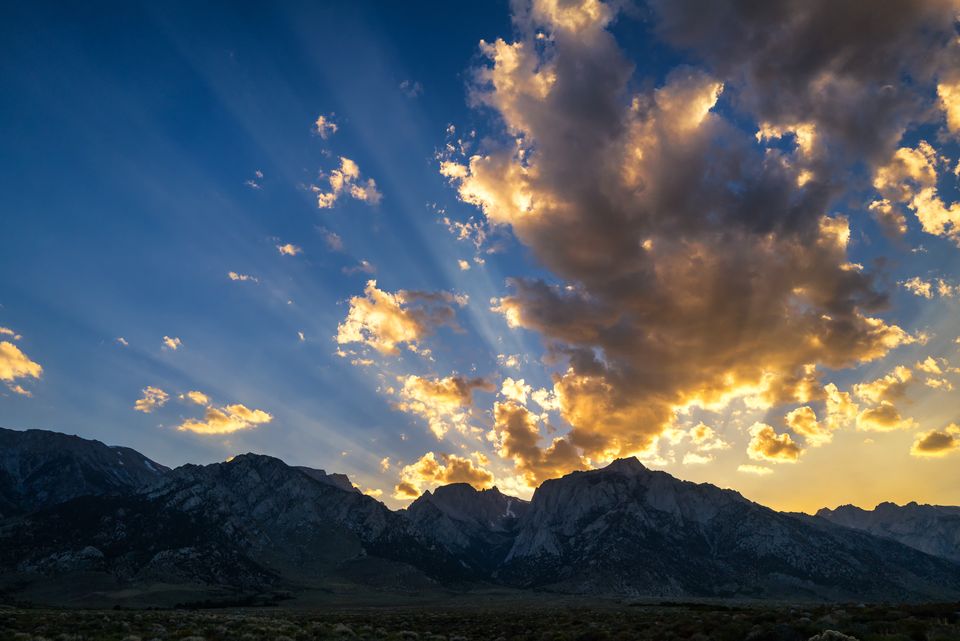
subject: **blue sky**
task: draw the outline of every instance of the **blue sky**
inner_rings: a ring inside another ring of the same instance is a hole
[[[253,3],[96,3],[85,7],[37,3],[8,7],[0,32],[4,152],[0,157],[0,324],[22,336],[14,344],[43,368],[42,376],[16,379],[32,396],[5,390],[0,397],[0,424],[7,427],[51,429],[130,446],[167,465],[216,461],[247,450],[277,455],[290,463],[342,471],[389,502],[402,469],[429,453],[464,455],[510,489],[525,490],[508,456],[490,435],[499,388],[507,376],[548,391],[568,364],[550,347],[560,339],[548,328],[512,327],[490,302],[509,293],[508,278],[541,278],[552,284],[576,283],[528,237],[517,238],[509,224],[487,229],[495,238],[479,250],[453,236],[443,220],[484,222],[485,216],[439,168],[449,142],[467,139],[473,151],[510,136],[498,107],[477,105],[468,88],[485,60],[478,43],[525,38],[507,3],[288,3],[276,5]],[[819,369],[843,390],[928,357],[956,359],[956,296],[917,297],[900,284],[913,277],[956,283],[958,248],[952,239],[923,232],[912,217],[907,234],[891,240],[866,212],[875,162],[845,164],[849,189],[822,214],[850,216],[849,260],[875,273],[890,302],[880,315],[912,335],[928,335],[854,367]],[[467,305],[453,305],[457,324],[440,324],[417,342],[431,352],[383,354],[362,345],[337,345],[338,328],[370,278],[384,292],[446,292],[469,297]],[[955,422],[956,392],[917,385],[899,407],[918,422],[894,435],[865,435],[852,427],[837,436],[836,457],[868,440],[897,439],[881,459],[901,462],[924,482],[903,487],[903,495],[930,487],[930,500],[947,500],[957,474],[942,477],[950,458],[919,462],[905,453],[916,435]],[[605,25],[633,67],[629,90],[650,95],[685,63],[720,74],[720,66],[655,34],[656,18],[641,8]],[[399,410],[398,376],[437,379],[455,375],[485,378],[466,408],[473,433],[433,435],[422,412]],[[744,455],[748,427],[726,422],[734,407],[690,414],[714,426],[726,444],[709,465],[681,465],[682,453],[647,452],[651,461],[680,476],[735,486],[759,494],[770,479],[735,473],[739,465],[767,464]],[[271,414],[270,421],[227,434],[211,435],[176,429],[206,410],[178,395],[202,390],[211,409],[239,404]],[[938,191],[945,204],[956,201],[957,140],[933,117],[907,130],[897,145],[912,148],[929,139],[943,158]],[[382,196],[376,205],[343,194],[331,208],[319,208],[313,186],[325,189],[342,156],[351,159]],[[751,138],[761,119],[725,88],[711,111]],[[818,465],[771,466],[789,487],[836,459],[826,458]],[[170,399],[149,413],[133,409],[147,387],[163,389]],[[540,426],[544,443],[571,428],[564,410]],[[764,406],[757,416],[783,434],[785,405]],[[751,151],[758,159],[767,147],[791,155],[796,138],[788,133]],[[323,137],[315,124],[320,115],[337,124],[335,132]],[[602,464],[604,455],[584,453],[583,465]],[[505,366],[497,356],[520,356],[520,367]],[[809,498],[809,505],[830,501],[826,490]],[[164,346],[164,337],[181,339],[177,350]],[[300,249],[294,256],[277,251],[288,243]],[[625,444],[607,453],[633,454]],[[423,477],[421,490],[440,481]],[[232,281],[230,271],[252,278]]]

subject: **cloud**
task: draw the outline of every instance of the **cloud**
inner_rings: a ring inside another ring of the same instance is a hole
[[[540,431],[538,426],[539,418],[522,405],[510,400],[494,403],[494,426],[488,436],[501,457],[513,461],[524,481],[530,487],[535,487],[545,480],[557,477],[571,470],[584,467],[584,462],[574,446],[565,438],[556,438],[546,447],[540,447]]]
[[[462,271],[467,271],[471,269],[471,266],[469,262],[465,260],[459,258],[458,263],[459,269]]]
[[[42,376],[43,370],[42,366],[32,360],[14,344],[8,341],[0,341],[0,381],[4,382],[11,391],[26,396],[32,395],[15,381],[19,379],[38,379]],[[15,340],[20,337],[14,335]]]
[[[743,473],[761,476],[772,474],[774,472],[771,468],[763,466],[751,464],[743,464],[738,466],[737,471]]]
[[[463,433],[467,430],[470,416],[469,411],[473,401],[474,390],[494,391],[496,386],[482,378],[467,378],[455,375],[442,378],[427,378],[414,375],[398,377],[401,384],[398,394],[400,400],[395,406],[402,411],[418,415],[426,419],[430,429],[438,439],[442,439],[451,427]]]
[[[361,260],[357,265],[349,267],[344,267],[342,270],[343,274],[352,275],[360,273],[369,274],[375,274],[377,270],[373,264],[366,260]]]
[[[23,337],[12,330],[12,329],[4,327],[0,327],[0,336],[9,336],[13,338],[13,340],[19,340]]]
[[[181,400],[188,400],[198,405],[205,406],[210,405],[210,400],[209,396],[202,392],[198,391],[189,391],[184,394],[179,395]]]
[[[486,489],[492,487],[494,482],[494,475],[480,464],[475,464],[470,459],[452,454],[437,454],[428,452],[414,463],[403,467],[400,474],[400,480],[395,488],[394,497],[398,499],[411,499],[420,496],[425,488],[452,483],[467,483],[478,489]]]
[[[813,409],[808,406],[802,406],[787,413],[784,419],[787,426],[797,434],[803,436],[806,444],[812,447],[817,447],[831,442],[833,437],[828,424],[818,422],[816,414]]]
[[[931,280],[924,280],[919,277],[913,277],[897,283],[902,287],[916,296],[928,299],[933,299],[935,295],[944,298],[960,296],[960,286],[953,284],[942,278],[938,278]]]
[[[879,405],[862,410],[857,417],[857,428],[864,431],[870,431],[885,432],[915,428],[916,424],[913,419],[902,417],[897,407],[889,401],[882,401]]]
[[[521,405],[526,404],[528,395],[532,392],[532,387],[526,384],[523,378],[518,380],[508,377],[503,381],[500,393],[504,397]]]
[[[859,409],[858,404],[853,401],[850,393],[841,391],[834,383],[828,383],[824,388],[824,406],[826,414],[825,425],[830,430],[836,430],[851,425],[856,419]]]
[[[339,126],[332,120],[332,116],[320,114],[317,118],[314,124],[314,130],[319,134],[321,138],[325,140],[337,132]]]
[[[693,452],[689,452],[684,455],[681,463],[685,465],[696,464],[705,464],[712,461],[713,457],[709,455],[704,455]]]
[[[302,248],[298,246],[294,245],[290,243],[282,244],[275,245],[278,251],[281,255],[291,256],[295,256],[302,253]]]
[[[390,469],[391,465],[391,461],[390,457],[384,457],[380,462],[380,467],[381,471],[386,471]]]
[[[177,351],[183,345],[181,339],[178,337],[171,337],[165,335],[162,341],[163,345],[163,349],[168,349],[173,351]]]
[[[116,337],[115,342],[124,347],[128,347],[129,346],[129,342],[123,337]]]
[[[520,367],[520,359],[519,355],[498,354],[496,358],[499,365],[508,368],[514,369]]]
[[[960,202],[948,205],[943,202],[937,190],[938,173],[936,168],[945,161],[929,143],[921,140],[915,148],[905,147],[897,149],[888,163],[878,168],[874,180],[874,186],[883,198],[870,206],[884,217],[894,216],[892,203],[900,203],[915,214],[924,232],[948,238],[960,247]]]
[[[348,316],[338,327],[336,339],[338,344],[359,343],[367,345],[386,355],[396,355],[399,351],[398,346],[404,344],[412,351],[418,351],[418,342],[442,325],[455,326],[455,306],[461,306],[466,303],[466,299],[444,292],[426,292],[400,291],[392,293],[378,289],[376,280],[368,280],[363,295],[350,298]]]
[[[229,271],[227,275],[231,281],[239,281],[243,282],[250,281],[255,283],[259,283],[259,279],[253,276],[236,272],[234,271]]]
[[[908,386],[912,379],[912,373],[910,369],[901,365],[895,367],[893,371],[873,381],[856,384],[853,387],[854,394],[861,399],[874,403],[879,403],[885,401],[893,401],[904,397]]]
[[[400,83],[399,87],[402,93],[409,98],[415,98],[422,94],[423,90],[422,84],[418,81],[405,80]]]
[[[918,434],[911,447],[911,454],[916,457],[942,457],[960,450],[960,426],[953,423],[941,430],[932,430]]]
[[[807,121],[830,143],[833,153],[870,159],[880,156],[895,143],[908,125],[928,117],[928,103],[939,73],[954,67],[956,55],[954,24],[957,5],[950,0],[896,0],[885,5],[881,16],[867,3],[806,0],[756,4],[734,0],[722,0],[706,6],[696,0],[650,0],[660,35],[667,41],[702,61],[736,90],[736,106],[762,122],[780,125]]]
[[[187,431],[203,435],[222,435],[255,428],[263,424],[269,423],[273,417],[267,412],[257,409],[250,409],[242,404],[234,404],[221,407],[207,406],[202,419],[187,419],[177,427],[177,431]]]
[[[135,402],[134,409],[141,412],[150,413],[166,404],[169,399],[169,394],[157,387],[149,386],[142,390],[143,396]]]
[[[572,466],[645,451],[674,420],[680,408],[720,408],[741,398],[763,409],[786,403],[809,403],[823,392],[817,369],[844,369],[873,361],[915,338],[880,316],[888,300],[869,271],[852,264],[848,252],[851,234],[848,218],[834,214],[843,182],[829,177],[847,176],[846,151],[856,148],[858,158],[889,158],[913,100],[886,99],[883,86],[900,83],[901,51],[866,43],[845,15],[840,22],[856,38],[838,42],[837,51],[857,52],[846,64],[825,48],[809,61],[771,35],[785,29],[792,46],[806,50],[822,39],[811,37],[837,17],[825,3],[790,5],[800,23],[785,19],[780,8],[746,16],[742,5],[654,2],[660,35],[702,57],[706,68],[678,67],[656,89],[637,89],[633,67],[608,30],[616,6],[587,1],[515,3],[518,39],[480,44],[489,63],[475,72],[471,101],[494,112],[507,136],[485,140],[465,154],[453,150],[441,160],[440,169],[462,201],[477,207],[491,228],[508,228],[552,275],[546,279],[511,279],[511,292],[492,304],[510,327],[538,332],[560,368],[553,383],[562,418],[572,427],[557,447],[529,437],[519,459],[531,469],[547,454]],[[911,28],[953,29],[949,11],[878,20],[926,54],[931,44]],[[502,403],[499,434],[532,434],[526,415],[516,404]],[[757,127],[747,132],[714,109],[724,96],[756,119]],[[780,458],[799,457],[799,447],[774,434],[782,443]],[[867,64],[858,53],[876,53],[891,66]],[[773,145],[775,138],[793,140],[792,150]],[[745,37],[740,41],[714,25],[714,21]],[[784,88],[770,81],[783,75]],[[791,63],[805,68],[788,73]]]
[[[326,190],[313,184],[310,189],[316,194],[318,207],[322,209],[331,208],[344,193],[352,198],[365,202],[370,205],[378,205],[382,198],[375,182],[372,178],[365,181],[361,180],[359,166],[353,161],[345,157],[340,157],[340,167],[331,171],[327,178],[328,186]]]
[[[688,434],[692,443],[701,451],[706,451],[722,449],[726,449],[730,447],[729,443],[723,441],[714,429],[701,422],[689,430]]]
[[[757,422],[748,430],[751,437],[747,450],[749,458],[760,461],[766,461],[776,463],[795,463],[800,457],[802,450],[793,440],[789,434],[777,434],[772,426]]]
[[[317,228],[323,236],[325,242],[331,251],[343,251],[344,247],[342,238],[334,232],[325,228]]]
[[[960,82],[944,82],[937,85],[937,94],[942,108],[945,114],[948,128],[951,133],[960,133]]]

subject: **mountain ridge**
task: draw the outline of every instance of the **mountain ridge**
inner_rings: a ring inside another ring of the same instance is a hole
[[[960,597],[960,564],[896,541],[817,516],[782,513],[753,502],[733,490],[678,479],[665,472],[647,468],[635,457],[618,459],[604,468],[576,472],[543,482],[529,501],[459,482],[427,491],[403,510],[394,510],[357,490],[345,475],[286,463],[272,456],[248,453],[220,463],[162,468],[120,492],[109,486],[99,495],[76,496],[0,518],[0,595],[15,585],[40,585],[31,594],[75,583],[79,572],[117,588],[98,592],[103,604],[134,589],[149,593],[158,583],[188,586],[191,593],[244,594],[281,591],[364,592],[468,591],[483,586],[592,595],[674,597],[912,600]],[[55,451],[62,441],[56,436],[48,438]]]

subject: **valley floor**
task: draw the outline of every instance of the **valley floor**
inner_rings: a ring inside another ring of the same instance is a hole
[[[197,610],[65,610],[0,608],[0,639],[14,641],[261,641],[380,640],[426,641],[580,641],[631,640],[804,641],[818,636],[823,641],[840,641],[849,638],[824,631],[831,630],[864,641],[937,641],[960,640],[960,603],[894,606],[878,605],[768,605],[701,603],[617,603],[573,604],[564,601],[535,605],[526,602],[427,607],[385,608],[291,609],[281,608]]]

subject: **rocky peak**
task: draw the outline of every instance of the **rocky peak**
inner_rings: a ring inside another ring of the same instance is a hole
[[[408,507],[408,513],[416,519],[429,510],[435,510],[456,521],[474,524],[483,528],[494,530],[504,530],[512,528],[514,521],[523,515],[529,505],[527,501],[502,494],[496,487],[479,491],[467,483],[455,483],[436,488],[433,492],[427,491]]]
[[[169,469],[129,448],[108,446],[100,442],[60,433],[41,430],[16,431],[0,428],[0,516],[26,512],[60,503],[81,496],[126,493],[134,491],[162,477]]]

